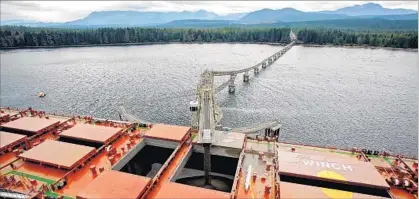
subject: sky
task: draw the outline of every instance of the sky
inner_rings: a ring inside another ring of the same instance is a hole
[[[1,17],[1,21],[8,20],[19,19],[40,21],[47,22],[62,22],[71,21],[83,18],[94,11],[119,10],[150,11],[195,11],[202,9],[222,15],[233,13],[248,12],[265,8],[278,9],[287,7],[291,7],[303,11],[310,11],[333,10],[348,6],[364,4],[370,1],[20,1],[0,0]],[[418,1],[374,1],[386,8],[402,8],[418,10]]]

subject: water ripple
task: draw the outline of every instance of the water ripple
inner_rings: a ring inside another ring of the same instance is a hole
[[[280,139],[292,142],[345,147],[367,147],[373,149],[386,149],[399,153],[417,156],[418,103],[417,58],[415,52],[340,48],[314,48],[295,46],[279,60],[256,76],[251,75],[250,84],[243,83],[242,76],[238,76],[235,95],[229,95],[226,88],[217,95],[217,101],[224,110],[223,125],[234,127],[239,127],[279,118],[284,125]],[[185,125],[190,123],[189,101],[194,99],[194,92],[200,73],[206,68],[221,70],[236,69],[255,64],[280,48],[276,46],[247,44],[173,44],[167,45],[108,47],[76,48],[1,51],[1,86],[0,105],[24,108],[29,106],[46,111],[67,114],[88,114],[103,118],[118,119],[117,107],[122,104],[131,112],[148,121]],[[37,98],[36,93],[41,90],[47,93],[47,98]],[[226,78],[216,78],[216,85],[221,84]]]

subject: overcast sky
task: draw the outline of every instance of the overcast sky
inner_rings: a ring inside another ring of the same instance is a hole
[[[214,12],[223,15],[229,13],[247,12],[265,8],[278,9],[287,7],[291,7],[303,11],[333,10],[352,5],[369,3],[366,1],[306,1],[308,2],[300,1],[126,1],[122,2],[112,1],[17,1],[1,0],[0,4],[1,12],[1,20],[22,19],[50,22],[61,22],[70,21],[83,18],[93,11],[116,10],[154,11],[185,11],[183,10],[195,11],[201,9]],[[375,1],[387,8],[402,8],[418,10],[418,1]]]

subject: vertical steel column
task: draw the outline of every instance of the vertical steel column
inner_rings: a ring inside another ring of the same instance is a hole
[[[211,160],[210,145],[209,143],[205,143],[204,145],[203,143],[204,149],[204,165],[205,181],[205,185],[211,185],[211,174],[210,176],[211,170]]]

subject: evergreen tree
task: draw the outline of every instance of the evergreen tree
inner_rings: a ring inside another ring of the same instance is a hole
[[[0,47],[6,48],[11,47],[40,46],[90,45],[147,42],[279,42],[286,43],[290,42],[289,34],[290,28],[224,28],[202,29],[173,29],[167,28],[163,29],[153,28],[107,28],[85,29],[64,29],[40,28],[17,26],[0,26]],[[292,29],[297,34],[297,38],[304,43],[313,44],[359,45],[364,45],[384,47],[411,48],[418,48],[418,35],[416,31],[404,32],[400,31],[388,32],[371,32],[350,30],[324,29],[319,28],[313,29],[301,28],[303,29]]]

